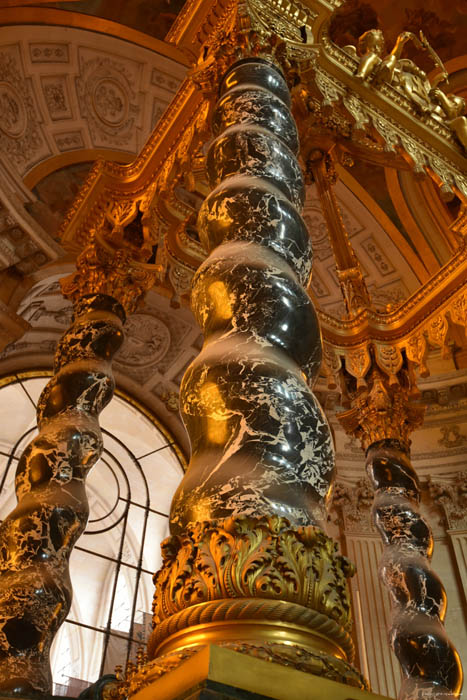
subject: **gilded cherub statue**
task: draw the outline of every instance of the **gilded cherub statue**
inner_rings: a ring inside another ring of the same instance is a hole
[[[465,98],[449,93],[448,95],[438,87],[434,87],[430,92],[430,96],[433,102],[437,105],[438,109],[433,112],[433,116],[441,118],[457,136],[458,139],[467,152],[467,111]]]
[[[462,97],[446,93],[439,85],[448,83],[448,74],[441,60],[421,30],[418,38],[413,32],[404,32],[399,35],[391,52],[384,59],[385,42],[383,32],[377,28],[364,33],[359,39],[357,47],[351,45],[344,47],[345,51],[360,60],[355,76],[358,80],[378,86],[386,82],[403,92],[421,114],[429,114],[443,122],[455,133],[463,148],[467,150],[467,129],[466,102]],[[404,47],[410,40],[417,48],[427,51],[440,71],[430,80],[425,72],[410,59],[402,58]]]
[[[356,76],[360,81],[365,81],[372,75],[375,70],[382,62],[381,55],[382,57],[385,47],[385,43],[384,36],[381,30],[373,29],[364,33],[359,39],[357,47],[350,45],[343,48],[355,57],[360,57],[359,65]]]

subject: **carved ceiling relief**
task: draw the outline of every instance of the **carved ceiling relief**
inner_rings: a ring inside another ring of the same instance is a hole
[[[11,32],[0,35],[0,146],[23,175],[38,163],[52,156],[85,148],[111,148],[137,155],[154,125],[171,100],[185,72],[184,67],[165,57],[159,57],[155,68],[153,52],[112,37],[83,30],[68,28],[65,43],[61,27],[14,27],[18,41],[12,45]]]
[[[142,125],[142,95],[135,91],[134,86],[140,85],[143,66],[135,61],[121,61],[112,59],[94,50],[86,50],[80,47],[78,51],[78,59],[80,67],[80,74],[76,81],[76,87],[82,117],[88,122],[93,145],[97,147],[115,147],[136,152],[138,148],[138,133]]]
[[[0,47],[0,147],[3,154],[7,156],[19,172],[23,173],[40,161],[52,155],[41,125],[41,116],[39,112],[31,78],[26,76],[24,68],[22,52],[20,44],[15,44]]]
[[[363,534],[376,533],[372,520],[371,513],[374,497],[374,491],[368,478],[364,477],[357,480],[355,484],[350,485],[338,481],[334,486],[332,505],[337,516],[336,523],[342,526],[346,534],[354,534],[359,533]]]
[[[0,149],[5,160],[0,166],[0,270],[12,270],[19,280],[35,272],[51,260],[63,256],[63,249],[53,241],[67,209],[72,203],[98,152],[89,151],[89,162],[82,162],[82,149],[111,149],[127,153],[125,160],[138,153],[156,121],[172,98],[185,72],[185,67],[162,55],[155,61],[153,52],[109,36],[68,27],[65,35],[61,27],[19,26],[0,30]],[[46,163],[52,156],[66,155],[66,166],[49,172]],[[27,178],[36,166],[40,169],[30,182]],[[32,192],[20,181],[25,175]],[[77,152],[77,163],[73,162],[72,150]]]
[[[427,487],[429,495],[432,501],[438,505],[444,515],[447,527],[451,530],[467,530],[467,473],[465,470],[457,473],[449,482],[445,480],[440,480],[430,477],[427,482]]]

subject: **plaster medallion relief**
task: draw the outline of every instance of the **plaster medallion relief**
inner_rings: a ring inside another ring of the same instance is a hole
[[[394,268],[388,258],[374,240],[372,236],[361,242],[361,245],[378,269],[381,275],[385,276],[394,272]]]
[[[77,149],[84,148],[84,144],[83,137],[81,131],[73,131],[69,132],[61,133],[54,135],[54,139],[58,149],[60,152],[64,152]]]
[[[40,118],[35,102],[31,82],[24,74],[20,48],[19,44],[0,47],[0,150],[3,155],[9,158],[22,174],[39,160],[50,155],[50,151],[41,133],[39,122]]]
[[[120,84],[115,80],[104,78],[96,83],[92,96],[93,108],[97,115],[103,122],[112,127],[118,127],[123,123],[128,114],[129,108],[129,102],[124,90]]]
[[[68,119],[72,118],[72,114],[69,102],[66,80],[66,76],[63,75],[59,76],[46,76],[41,78],[42,88],[46,105],[50,116],[52,120],[64,119]]]
[[[17,90],[11,85],[2,81],[0,84],[0,129],[8,136],[12,138],[21,138],[26,130],[27,122],[26,110],[24,102]]]
[[[124,148],[130,146],[132,151],[136,149],[136,135],[137,119],[141,111],[140,97],[134,90],[134,86],[140,83],[141,64],[135,62],[116,60],[104,55],[97,55],[95,51],[80,49],[80,76],[75,80],[82,116],[88,119],[92,139],[96,146],[112,145]]]
[[[32,63],[65,63],[69,62],[69,48],[67,43],[52,43],[46,42],[34,43],[36,42],[29,44],[29,49],[30,59]]]
[[[116,363],[135,367],[139,367],[148,365],[152,365],[164,358],[170,346],[171,338],[169,329],[161,320],[151,315],[138,313],[129,317],[125,325],[126,339],[121,349],[115,359]]]
[[[0,152],[7,157],[22,178],[39,163],[55,155],[76,150],[98,148],[121,150],[137,155],[155,124],[171,100],[186,71],[185,67],[166,56],[112,36],[77,28],[40,25],[4,26],[0,31]]]

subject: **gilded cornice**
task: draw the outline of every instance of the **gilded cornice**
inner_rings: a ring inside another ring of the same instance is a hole
[[[463,295],[467,273],[467,247],[464,241],[455,256],[412,295],[397,308],[386,313],[379,312],[371,308],[362,310],[350,319],[338,319],[320,311],[319,316],[325,338],[336,345],[348,346],[357,345],[369,332],[374,338],[398,340],[427,322],[430,317],[443,311],[448,312],[452,306]]]
[[[409,363],[410,367],[417,368],[422,376],[428,375],[425,359],[429,346],[439,347],[445,354],[451,341],[451,324],[465,329],[467,325],[467,242],[465,236],[467,214],[463,212],[453,229],[464,237],[456,256],[405,302],[392,312],[381,314],[370,308],[364,309],[351,319],[339,320],[319,312],[323,341],[323,371],[327,375],[330,388],[344,387],[342,370],[344,369],[361,384],[375,365],[392,379]]]
[[[196,89],[191,80],[185,79],[170,106],[159,122],[139,155],[132,163],[125,165],[108,161],[97,161],[64,220],[60,232],[60,237],[65,247],[78,252],[86,240],[90,230],[99,227],[105,210],[112,201],[129,201],[142,200],[149,194],[154,192],[156,179],[166,180],[170,175],[170,165],[174,163],[178,147],[186,148],[186,133],[193,127],[205,103],[203,95]]]
[[[166,42],[176,46],[187,55],[191,56],[192,61],[197,61],[201,47],[209,38],[215,28],[219,26],[238,4],[238,0],[187,0],[166,37]]]
[[[359,126],[359,139],[351,133],[343,139],[353,146],[365,150],[362,133],[379,134],[380,141],[373,155],[401,160],[417,172],[430,172],[445,190],[455,190],[462,196],[467,197],[466,160],[451,130],[440,122],[428,117],[421,119],[403,95],[388,83],[377,88],[358,82],[354,74],[359,61],[330,41],[327,31],[332,13],[341,4],[340,0],[303,0],[300,4],[287,0],[274,0],[267,4],[252,0],[210,0],[188,0],[167,38],[186,54],[198,55],[204,40],[222,50],[221,33],[228,31],[236,8],[240,5],[249,11],[253,22],[268,23],[284,36],[305,26],[307,35],[305,45],[286,39],[290,47],[290,58],[301,72],[302,86],[309,86],[310,94],[320,96],[322,109],[329,107],[343,115],[354,131]],[[67,216],[61,230],[61,238],[66,247],[75,252],[81,250],[90,233],[99,229],[112,202],[135,202],[143,214],[143,225],[151,228],[151,238],[159,241],[158,262],[179,268],[179,276],[188,290],[189,278],[203,257],[202,247],[186,235],[184,224],[190,218],[190,209],[177,198],[173,188],[190,172],[194,172],[193,160],[200,145],[200,131],[209,114],[211,96],[200,91],[199,67],[190,72],[138,157],[128,165],[105,162],[97,162]],[[447,313],[457,301],[466,271],[465,251],[462,247],[455,257],[399,308],[385,315],[366,308],[350,320],[339,320],[322,313],[321,320],[326,341],[339,347],[359,346],[369,335],[379,342],[384,339],[399,343],[437,315]],[[199,195],[202,176],[193,184]],[[304,11],[309,11],[309,22],[304,24]],[[288,27],[281,32],[280,16]],[[262,19],[259,12],[262,7],[264,11]]]

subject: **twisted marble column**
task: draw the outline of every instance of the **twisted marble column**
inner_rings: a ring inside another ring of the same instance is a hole
[[[304,182],[297,159],[298,141],[287,85],[279,69],[266,60],[254,58],[239,60],[225,75],[213,119],[214,139],[207,156],[207,173],[212,190],[199,212],[199,236],[210,254],[193,279],[192,309],[204,333],[204,348],[185,373],[181,389],[181,410],[191,441],[192,455],[187,471],[172,501],[170,538],[163,543],[163,568],[155,575],[154,629],[149,646],[150,664],[129,683],[132,694],[204,644],[212,643],[362,687],[365,683],[347,661],[352,658],[350,606],[346,577],[353,574],[353,566],[337,553],[337,545],[320,530],[335,469],[330,429],[309,386],[321,365],[321,340],[316,314],[304,287],[311,272],[311,243],[300,212],[304,199]]]
[[[212,191],[199,211],[199,235],[210,255],[198,271],[193,282],[192,308],[205,336],[203,350],[184,375],[181,391],[182,414],[192,443],[192,457],[187,472],[173,500],[171,515],[172,532],[179,532],[195,521],[236,516],[276,515],[287,518],[293,526],[322,523],[325,502],[334,470],[333,449],[328,425],[307,383],[313,381],[321,362],[320,333],[314,307],[303,287],[309,280],[312,260],[311,241],[300,213],[304,200],[304,182],[296,156],[298,149],[297,130],[289,109],[290,97],[287,84],[277,68],[261,59],[246,59],[237,63],[224,78],[212,125],[217,136],[207,155],[207,171]]]
[[[380,566],[382,578],[390,593],[393,605],[393,618],[390,633],[391,645],[401,665],[404,676],[399,698],[403,700],[451,700],[459,697],[462,686],[462,669],[458,653],[447,636],[443,623],[446,612],[446,593],[440,580],[429,565],[433,549],[433,537],[429,525],[421,515],[418,508],[420,493],[418,479],[411,464],[408,450],[403,443],[395,439],[384,439],[370,445],[367,452],[367,469],[376,491],[373,509],[375,524],[383,539],[385,548]]]
[[[51,692],[51,678],[49,652],[52,641],[70,608],[72,596],[68,562],[74,544],[85,528],[89,512],[85,489],[85,477],[102,452],[102,439],[97,416],[111,399],[114,391],[114,382],[111,371],[111,359],[123,341],[124,310],[116,300],[103,294],[93,294],[81,298],[74,306],[73,324],[59,342],[55,357],[54,375],[41,394],[37,410],[39,433],[25,449],[18,464],[16,479],[17,506],[0,525],[0,690],[18,693]]]

